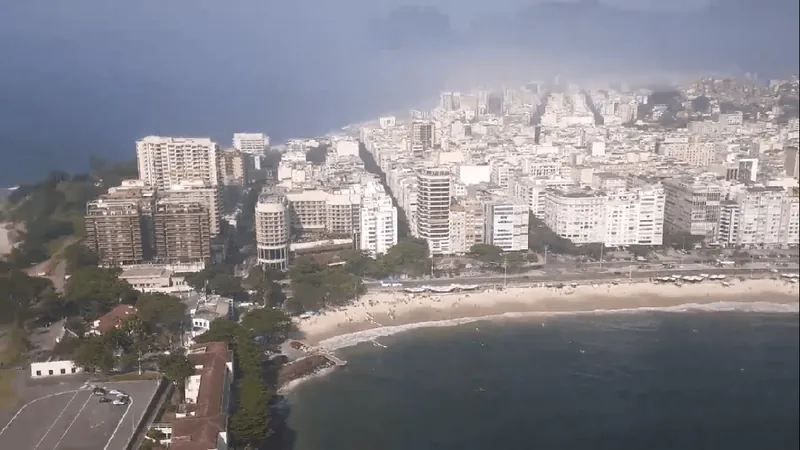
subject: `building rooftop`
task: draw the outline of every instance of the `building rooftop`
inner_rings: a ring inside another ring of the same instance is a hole
[[[95,327],[96,331],[102,334],[107,332],[119,326],[124,321],[129,318],[134,317],[136,313],[136,309],[134,306],[125,304],[120,304],[97,320]]]
[[[196,367],[200,366],[197,372],[200,376],[199,390],[196,401],[193,405],[193,415],[177,419],[172,424],[172,438],[170,446],[170,450],[205,450],[217,448],[217,442],[219,433],[227,430],[227,411],[223,410],[223,394],[226,389],[225,384],[226,364],[231,361],[231,356],[226,344],[221,341],[196,345],[190,348],[187,357]]]

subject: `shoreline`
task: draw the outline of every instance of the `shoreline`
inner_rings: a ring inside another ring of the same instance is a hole
[[[507,289],[445,294],[410,294],[402,292],[367,293],[356,303],[307,318],[294,320],[303,341],[332,351],[412,329],[449,326],[481,321],[564,314],[618,313],[652,310],[678,311],[695,310],[746,310],[765,312],[798,313],[800,285],[783,280],[763,279],[729,281],[727,286],[711,281],[680,286],[671,284],[637,283],[616,285],[601,283],[562,288],[544,287],[511,287]]]

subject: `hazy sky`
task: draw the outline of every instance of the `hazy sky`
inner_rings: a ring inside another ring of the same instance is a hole
[[[594,48],[574,49],[572,43],[540,39],[535,45],[506,34],[503,26],[493,32],[493,43],[475,52],[472,42],[458,48],[413,44],[398,50],[387,49],[366,23],[410,2],[406,0],[236,0],[225,2],[217,0],[1,0],[0,5],[0,151],[7,162],[0,166],[0,185],[19,182],[42,175],[52,168],[83,169],[93,152],[115,158],[133,158],[134,140],[147,134],[210,135],[227,146],[234,131],[263,131],[281,139],[322,133],[355,120],[362,120],[387,110],[408,108],[449,82],[507,78],[513,75],[534,78],[568,67],[585,74],[611,69],[629,71],[644,63],[624,52],[646,53],[648,43],[632,45],[615,55],[600,55]],[[517,0],[419,0],[449,13],[453,28],[463,32],[477,16],[479,31],[483,31],[480,19],[494,13],[504,13],[504,20],[515,21],[514,11],[536,2]],[[603,3],[634,9],[670,8],[686,11],[705,6],[705,2],[689,0],[611,0]],[[594,43],[596,34],[625,29],[631,24],[597,23],[588,18],[593,29],[577,26],[582,42]],[[659,69],[669,69],[684,57],[664,54],[655,58]],[[569,31],[571,24],[534,23],[517,24],[524,31],[553,26]],[[431,30],[417,30],[413,23],[400,26],[405,38]],[[747,28],[776,32],[771,20]],[[737,38],[742,30],[715,30],[712,17],[711,31]],[[663,40],[680,43],[693,37],[680,34]],[[796,42],[796,20],[784,33]],[[732,59],[738,64],[737,48],[732,49]],[[674,25],[680,32],[684,17]],[[632,40],[623,34],[613,39]]]

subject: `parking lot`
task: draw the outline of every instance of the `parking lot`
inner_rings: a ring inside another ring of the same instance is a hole
[[[103,384],[103,388],[120,390],[130,396],[130,401],[125,405],[115,405],[110,402],[101,404],[99,395],[94,395],[90,386],[80,383],[60,385],[63,390],[56,392],[39,391],[40,396],[36,397],[37,391],[32,388],[26,401],[14,414],[10,419],[0,423],[0,448],[5,449],[46,450],[83,450],[87,449],[108,450],[123,450],[131,436],[157,386],[156,381],[130,381]],[[105,396],[111,399],[117,398],[111,395]]]

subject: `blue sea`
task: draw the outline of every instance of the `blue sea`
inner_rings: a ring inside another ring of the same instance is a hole
[[[696,449],[796,449],[800,446],[799,425],[800,348],[797,313],[719,312],[648,312],[574,315],[478,322],[447,328],[418,329],[377,339],[386,349],[368,342],[337,352],[349,362],[346,368],[299,384],[287,394],[290,411],[289,423],[295,434],[293,450],[410,450],[565,449],[653,450]]]

